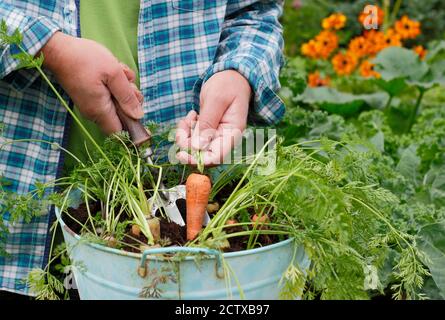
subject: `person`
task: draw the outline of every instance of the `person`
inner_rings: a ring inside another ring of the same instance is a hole
[[[193,0],[124,0],[1,0],[0,5],[0,20],[4,21],[10,32],[18,29],[23,35],[22,48],[31,55],[44,57],[43,68],[74,109],[95,139],[99,141],[107,134],[123,130],[115,109],[120,108],[127,116],[144,122],[177,123],[176,143],[184,149],[176,155],[181,162],[192,164],[196,161],[187,146],[203,152],[205,165],[217,165],[233,145],[233,136],[244,129],[248,122],[271,124],[276,122],[284,115],[284,105],[276,93],[279,88],[279,70],[283,62],[282,49],[283,45],[282,30],[279,19],[283,9],[282,1],[256,0],[221,0],[215,1]],[[19,61],[13,56],[19,51],[15,46],[3,45],[0,49],[0,120],[3,127],[1,140],[34,139],[29,142],[4,144],[0,151],[0,175],[10,183],[1,187],[5,190],[21,194],[31,191],[36,182],[52,181],[60,176],[73,165],[59,148],[52,148],[51,144],[59,144],[81,158],[85,140],[78,127],[37,72],[32,69],[20,69]],[[0,257],[0,290],[26,295],[32,295],[23,281],[31,269],[44,267],[49,259],[49,227],[54,218],[53,209],[28,223],[21,222],[10,225],[5,244],[8,255]],[[3,218],[7,223],[8,217],[6,213]]]

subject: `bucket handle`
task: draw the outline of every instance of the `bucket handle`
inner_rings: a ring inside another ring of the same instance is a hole
[[[201,254],[205,254],[210,256],[214,256],[216,259],[215,270],[218,278],[222,278],[225,276],[220,271],[222,264],[222,255],[220,251],[213,249],[206,248],[186,247],[167,247],[163,248],[157,248],[149,249],[145,250],[142,254],[141,261],[138,269],[138,273],[140,277],[144,278],[147,273],[146,260],[149,255],[158,254],[163,254],[170,253],[168,254],[180,253]]]

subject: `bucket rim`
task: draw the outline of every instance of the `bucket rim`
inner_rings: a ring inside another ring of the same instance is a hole
[[[257,248],[252,249],[233,252],[222,253],[223,258],[233,258],[243,256],[253,255],[258,253],[265,252],[275,249],[279,247],[285,246],[296,240],[292,236],[291,238],[269,245]],[[82,243],[88,246],[101,251],[111,253],[122,256],[140,259],[142,258],[142,253],[135,253],[113,248],[108,247],[100,244],[83,241]],[[63,220],[61,216],[59,208],[55,207],[55,212],[57,219],[63,229],[76,239],[77,242],[80,242],[83,238],[68,227]],[[168,260],[169,258],[162,256],[147,256],[147,260],[156,260],[160,261],[164,260]],[[186,256],[183,260],[192,260],[195,258],[192,256]],[[208,256],[208,259],[214,259],[216,258]],[[206,248],[205,246],[200,248]]]

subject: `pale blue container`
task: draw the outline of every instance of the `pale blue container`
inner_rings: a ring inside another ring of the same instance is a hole
[[[69,229],[61,219],[60,212],[56,210],[57,217],[62,227],[63,233],[73,265],[73,271],[80,297],[84,300],[111,299],[225,299],[278,299],[280,291],[280,279],[290,264],[295,253],[294,263],[298,264],[301,270],[307,270],[310,262],[302,247],[296,245],[292,239],[260,248],[237,252],[223,254],[218,251],[204,248],[170,247],[148,250],[141,254],[131,253],[88,242]],[[225,276],[222,263],[229,265],[233,273]],[[187,254],[180,259],[172,253]],[[168,253],[168,256],[161,255]]]

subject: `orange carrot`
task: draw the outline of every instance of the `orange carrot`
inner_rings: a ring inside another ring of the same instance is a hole
[[[262,215],[254,214],[251,219],[255,226],[256,225],[259,230],[263,230],[267,229],[267,224],[270,222],[268,215],[264,214]],[[265,223],[266,225],[264,225]]]
[[[188,178],[186,182],[186,206],[187,214],[186,218],[187,226],[187,240],[193,240],[198,234],[201,231],[207,205],[211,189],[211,182],[209,177],[202,174],[192,173]]]
[[[233,225],[238,223],[237,220],[231,219],[229,220],[227,220],[226,225]]]
[[[262,215],[254,214],[251,219],[252,221],[252,222],[260,224],[269,223],[270,220],[269,219],[268,215],[264,214]]]

